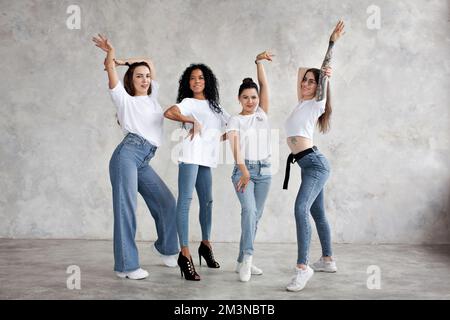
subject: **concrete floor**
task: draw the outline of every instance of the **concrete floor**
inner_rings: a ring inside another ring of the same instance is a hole
[[[198,256],[193,256],[198,273],[203,277],[200,282],[187,281],[180,277],[179,268],[169,268],[162,265],[159,257],[155,257],[150,249],[151,242],[138,242],[142,267],[150,272],[150,277],[140,281],[125,280],[117,278],[113,271],[112,241],[75,240],[12,240],[0,239],[0,299],[172,299],[203,300],[214,299],[235,300],[248,299],[252,300],[323,299],[450,299],[450,245],[365,245],[343,244],[333,245],[339,271],[335,274],[316,273],[303,291],[295,293],[288,292],[284,289],[293,274],[296,256],[296,244],[267,244],[257,243],[255,249],[254,263],[265,271],[263,276],[253,276],[249,283],[238,282],[238,275],[233,272],[238,243],[214,243],[215,258],[223,265],[220,269],[210,269],[206,267],[198,267]],[[71,274],[65,272],[70,265],[78,265],[81,271],[81,289],[68,290],[66,283]],[[381,289],[367,289],[368,268],[372,265],[379,266]],[[311,250],[311,257],[314,261],[321,255],[318,244],[313,244]],[[195,253],[198,245],[194,243],[191,250]]]

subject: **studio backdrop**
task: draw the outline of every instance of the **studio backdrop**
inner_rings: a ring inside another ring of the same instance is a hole
[[[331,175],[325,189],[325,201],[334,243],[449,243],[450,170],[449,85],[449,18],[448,1],[438,0],[386,1],[213,0],[73,0],[69,1],[1,0],[0,5],[0,191],[0,238],[75,239],[111,239],[113,227],[112,196],[108,167],[112,152],[122,138],[122,132],[116,122],[115,109],[108,92],[107,76],[103,69],[104,53],[93,45],[91,38],[98,33],[105,34],[113,44],[119,58],[150,56],[155,63],[161,88],[159,101],[164,110],[175,103],[181,73],[190,63],[204,63],[211,67],[219,80],[221,104],[231,114],[239,113],[238,88],[245,76],[256,79],[255,56],[268,48],[275,54],[274,62],[265,64],[270,90],[274,177],[256,240],[262,242],[295,242],[294,202],[300,183],[300,169],[292,166],[289,190],[282,190],[286,157],[288,153],[283,123],[297,102],[297,71],[300,66],[320,66],[326,51],[330,33],[340,18],[346,21],[346,33],[334,48],[331,84],[333,110],[330,132],[323,136],[316,130],[315,143],[331,164]],[[213,171],[213,241],[238,242],[240,233],[240,207],[230,179],[233,167],[227,143],[222,143],[222,165]],[[182,135],[179,124],[165,119],[165,139],[150,163],[177,197],[177,169],[176,154]],[[156,236],[154,223],[143,200],[139,197],[137,240],[154,240]],[[201,236],[198,220],[198,202],[195,193],[190,212],[190,239],[197,242]],[[122,67],[119,71],[121,78],[126,70]]]

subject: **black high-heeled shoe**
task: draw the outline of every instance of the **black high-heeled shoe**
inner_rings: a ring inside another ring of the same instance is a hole
[[[200,277],[197,273],[195,269],[194,265],[192,261],[192,257],[191,256],[189,260],[187,257],[185,257],[180,251],[177,263],[180,268],[182,278],[184,274],[184,276],[186,280],[196,281],[200,281]]]
[[[211,249],[206,245],[202,242],[201,243],[198,249],[200,265],[201,267],[201,258],[203,257],[205,260],[209,268],[220,268],[219,262],[215,261],[213,253]]]

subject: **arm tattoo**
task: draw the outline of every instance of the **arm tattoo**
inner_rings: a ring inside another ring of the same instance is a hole
[[[327,82],[328,80],[323,69],[326,68],[330,67],[330,65],[332,57],[332,50],[334,45],[334,41],[330,41],[328,49],[323,62],[322,65],[320,72],[319,81],[316,93],[316,100],[319,101],[323,100],[325,98],[327,86]]]
[[[293,145],[296,145],[297,141],[298,140],[294,137],[290,137],[292,138],[290,140]]]

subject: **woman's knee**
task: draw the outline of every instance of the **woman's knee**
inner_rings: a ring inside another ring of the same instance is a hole
[[[255,207],[250,205],[246,206],[242,206],[241,211],[241,216],[251,218],[255,218],[256,220],[256,213],[257,211]]]
[[[208,208],[212,207],[213,203],[213,200],[211,199],[205,199],[199,202],[200,208]]]
[[[295,207],[295,216],[298,217],[307,217],[310,210],[307,206],[304,205],[300,205]]]

